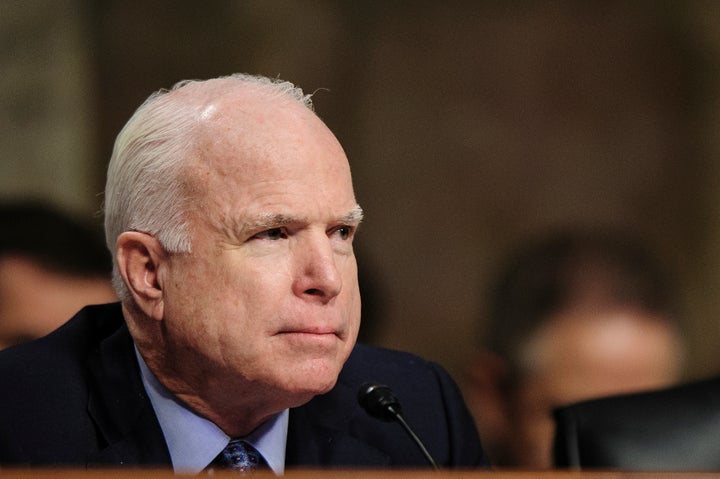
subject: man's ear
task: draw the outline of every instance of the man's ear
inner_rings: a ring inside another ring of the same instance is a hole
[[[116,242],[116,257],[118,270],[135,302],[136,306],[149,317],[158,320],[163,319],[163,291],[158,272],[161,263],[168,255],[158,240],[150,234],[132,231],[121,233]]]

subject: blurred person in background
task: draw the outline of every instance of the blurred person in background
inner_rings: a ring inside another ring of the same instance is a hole
[[[581,400],[613,394],[653,389],[674,384],[681,379],[683,349],[674,296],[663,273],[643,248],[622,236],[569,231],[548,236],[526,248],[511,260],[490,295],[490,315],[484,350],[480,352],[470,366],[465,398],[473,414],[491,462],[498,467],[550,468],[552,464],[552,445],[554,430],[552,411],[556,407]]]
[[[43,203],[26,201],[0,203],[0,349],[43,336],[57,328],[84,305],[109,302],[118,300],[111,285],[111,258],[100,233],[57,209]]]

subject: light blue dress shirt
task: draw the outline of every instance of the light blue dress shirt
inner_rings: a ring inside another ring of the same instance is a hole
[[[204,470],[225,447],[231,438],[213,423],[195,413],[163,386],[149,369],[141,356],[136,350],[143,383],[153,407],[166,441],[171,458],[174,472],[186,474],[196,474]],[[263,457],[272,471],[277,475],[284,475],[285,456],[289,411],[286,409],[271,418],[243,439],[254,446]]]

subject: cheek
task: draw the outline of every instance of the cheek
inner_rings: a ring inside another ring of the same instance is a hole
[[[358,331],[360,327],[362,315],[361,298],[357,285],[355,290],[349,302],[349,325],[354,335],[353,340],[357,338]]]
[[[342,277],[342,290],[337,300],[345,312],[347,321],[349,326],[353,326],[355,329],[359,328],[361,313],[361,293],[359,287],[357,272],[357,268],[354,258],[352,257],[340,265]]]
[[[217,290],[214,294],[218,302],[227,304],[240,309],[253,310],[257,312],[261,310],[271,310],[279,307],[281,299],[288,295],[291,290],[292,279],[287,269],[280,264],[274,263],[257,265],[246,262],[224,270],[215,282]]]

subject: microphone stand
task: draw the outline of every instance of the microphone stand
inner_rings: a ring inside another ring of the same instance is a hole
[[[420,450],[434,470],[439,470],[438,466],[423,443],[404,418],[401,412],[400,404],[390,388],[383,385],[372,383],[365,383],[361,387],[358,393],[358,402],[369,415],[387,422],[396,421],[400,424]]]

